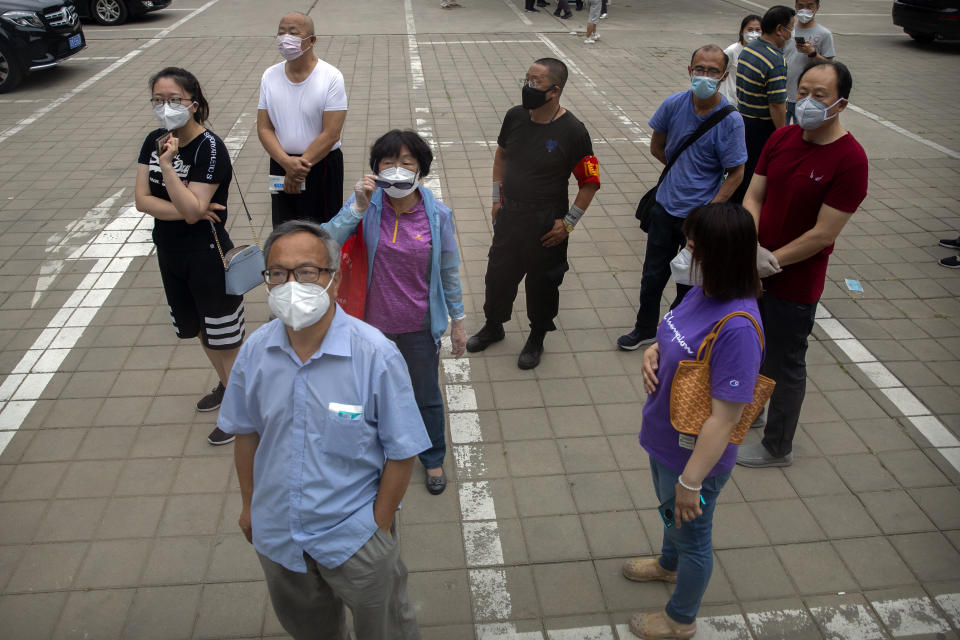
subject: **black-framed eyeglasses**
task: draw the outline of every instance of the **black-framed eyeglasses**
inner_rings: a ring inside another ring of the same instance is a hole
[[[158,97],[151,97],[150,102],[153,107],[157,107],[165,104],[181,106],[182,105],[188,106],[194,102],[192,98],[173,97],[166,99]]]
[[[700,66],[696,66],[692,68],[693,75],[703,76],[707,76],[714,79],[719,79],[723,74],[725,70],[721,70],[714,68],[709,68]]]
[[[412,181],[408,182],[392,182],[384,180],[378,179],[373,180],[377,186],[384,189],[392,187],[396,187],[402,189],[410,189],[417,183]]]
[[[321,273],[335,273],[338,269],[321,267],[310,265],[304,265],[291,269],[287,269],[280,267],[272,267],[264,270],[262,273],[265,283],[269,285],[278,285],[283,284],[289,281],[291,272],[296,282],[303,283],[314,283],[318,281]]]

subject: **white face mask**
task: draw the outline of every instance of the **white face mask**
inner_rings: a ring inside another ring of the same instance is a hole
[[[744,42],[748,44],[758,39],[762,35],[761,32],[753,31],[746,31],[743,35]]]
[[[290,61],[294,60],[302,56],[306,52],[302,48],[302,40],[306,39],[289,34],[277,35],[276,42],[278,51],[285,60]]]
[[[182,127],[190,120],[191,116],[188,105],[177,105],[166,103],[162,104],[154,107],[154,113],[163,128],[169,131],[173,131]]]
[[[376,181],[378,185],[382,187],[387,195],[394,198],[401,198],[406,196],[413,192],[419,185],[418,174],[401,167],[393,167],[381,171],[377,177]]]
[[[797,19],[803,24],[810,22],[814,16],[814,11],[807,9],[802,9],[796,12]]]
[[[328,312],[330,305],[330,299],[327,291],[332,283],[332,277],[326,288],[314,283],[300,283],[292,280],[271,289],[268,295],[268,305],[272,312],[287,326],[297,331],[316,324]]]
[[[674,279],[675,283],[691,286],[702,286],[702,277],[698,268],[692,269],[692,256],[690,251],[685,246],[670,263],[671,272]]]

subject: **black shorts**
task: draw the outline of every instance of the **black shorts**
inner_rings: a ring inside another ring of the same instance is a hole
[[[223,263],[216,248],[204,252],[168,253],[157,250],[160,272],[173,323],[178,337],[182,339],[194,338],[199,334],[204,345],[211,349],[220,350],[233,349],[241,346],[244,336],[244,317],[243,296],[226,295]]]

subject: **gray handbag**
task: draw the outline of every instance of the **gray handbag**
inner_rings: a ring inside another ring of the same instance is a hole
[[[264,283],[263,271],[265,270],[265,259],[259,246],[258,237],[252,223],[252,219],[238,184],[237,186],[255,244],[238,246],[224,253],[221,246],[213,222],[209,222],[225,271],[225,292],[229,295],[243,295],[251,290]]]

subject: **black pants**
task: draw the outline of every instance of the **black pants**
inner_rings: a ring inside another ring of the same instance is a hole
[[[684,219],[672,216],[657,202],[651,217],[647,240],[645,257],[642,269],[640,302],[635,329],[645,336],[654,334],[660,319],[660,299],[671,274],[670,263],[686,243],[682,230]],[[687,285],[677,284],[677,295],[670,308],[677,306],[691,287]]]
[[[332,151],[322,160],[312,167],[305,180],[306,190],[299,194],[271,193],[272,217],[273,229],[288,220],[305,219],[320,223],[326,222],[333,218],[343,206],[343,184],[344,174],[343,155],[340,148]],[[271,158],[270,163],[270,175],[285,175],[285,169]]]
[[[743,180],[729,201],[741,205],[763,149],[767,141],[776,128],[771,120],[763,120],[755,118],[744,117],[745,139],[748,156],[745,165]]]
[[[817,304],[796,303],[764,292],[759,304],[765,335],[766,353],[760,372],[776,381],[776,386],[769,402],[766,425],[762,442],[771,455],[781,457],[791,452],[800,412],[805,395],[806,375],[805,355],[808,347],[808,337],[814,325]]]
[[[554,247],[544,247],[540,240],[567,211],[567,203],[522,203],[505,200],[497,215],[492,244],[488,254],[488,264],[485,279],[485,295],[484,312],[487,322],[504,323],[510,319],[519,284],[524,277],[528,317],[531,329],[545,332],[555,330],[554,319],[559,311],[559,287],[569,266],[567,260],[567,240]]]

